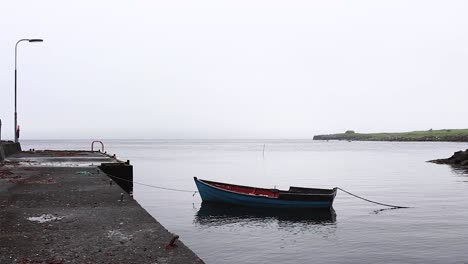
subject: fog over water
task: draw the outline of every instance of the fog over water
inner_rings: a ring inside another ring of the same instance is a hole
[[[134,182],[192,191],[197,190],[192,177],[259,187],[286,189],[292,186],[331,188],[336,186],[374,201],[412,207],[405,209],[390,209],[363,201],[339,191],[334,202],[333,211],[325,213],[304,210],[303,214],[221,207],[202,204],[198,194],[157,189],[134,183],[134,197],[144,208],[170,231],[180,235],[180,239],[207,263],[292,263],[416,263],[466,263],[468,259],[468,202],[468,172],[424,161],[449,155],[454,150],[467,148],[467,143],[433,142],[365,142],[292,140],[125,140],[107,140],[106,150],[124,160],[129,159],[134,166]],[[89,149],[89,142],[85,140],[24,140],[23,148]],[[265,157],[261,154],[266,144]]]
[[[461,118],[468,115],[466,100],[468,94],[468,1],[382,1],[360,0],[353,1],[259,0],[217,1],[213,0],[135,1],[81,1],[3,1],[0,5],[0,112],[2,139],[13,139],[15,43],[22,38],[42,38],[44,43],[21,42],[18,47],[18,121],[23,149],[90,149],[91,139],[105,139],[106,150],[134,165],[134,198],[154,217],[208,263],[328,263],[463,263],[467,262],[468,226],[468,171],[425,162],[430,159],[449,157],[455,151],[468,148],[466,143],[440,142],[378,142],[312,141],[313,135],[353,130],[357,132],[394,132],[418,130],[468,128]],[[193,177],[252,186],[287,188],[291,186],[330,188],[337,186],[376,201],[412,207],[407,209],[387,210],[339,192],[333,210],[324,215],[305,215],[259,214],[206,206],[195,192]],[[175,192],[153,188],[148,185],[185,190],[189,192]]]
[[[13,138],[14,76],[14,46],[17,40],[24,38],[44,38],[44,43],[20,43],[18,53],[18,120],[23,138],[311,138],[314,134],[340,132],[350,129],[363,132],[419,130],[466,127],[458,118],[468,114],[464,101],[468,96],[468,16],[468,3],[464,1],[239,1],[48,1],[3,1],[0,10],[0,25],[2,40],[0,44],[0,117],[3,121],[4,137]]]

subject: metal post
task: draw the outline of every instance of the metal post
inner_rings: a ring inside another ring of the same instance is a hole
[[[18,41],[15,46],[15,65],[14,84],[14,142],[17,143],[18,143],[17,130],[17,48],[18,44],[22,41],[24,41],[27,39],[22,39]]]
[[[17,48],[19,43],[23,41],[34,42],[41,42],[44,40],[40,39],[21,39],[16,43],[15,48],[15,67],[14,90],[15,88],[14,95],[14,120],[14,135],[15,143],[18,143],[17,122]]]
[[[1,142],[1,134],[2,122],[0,118],[0,120],[0,144]]]

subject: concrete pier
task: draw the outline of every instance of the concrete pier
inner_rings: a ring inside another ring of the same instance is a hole
[[[0,263],[174,263],[204,263],[178,239],[173,245],[168,245],[174,236],[145,211],[135,200],[98,167],[103,163],[120,163],[116,159],[98,152],[72,151],[34,151],[14,153],[0,163]]]
[[[15,143],[11,141],[0,141],[0,161],[2,161],[7,157],[20,151],[21,151],[21,147],[19,143]]]

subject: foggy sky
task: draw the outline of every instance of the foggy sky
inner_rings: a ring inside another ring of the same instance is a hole
[[[20,38],[44,38],[44,43],[21,43],[18,52],[18,122],[21,127],[21,139],[62,138],[311,138],[314,134],[343,132],[349,128],[359,132],[402,131],[468,127],[465,119],[468,114],[468,5],[466,1],[241,1],[83,1],[3,1],[0,6],[0,117],[3,122],[2,137],[13,139],[14,85],[14,45]]]

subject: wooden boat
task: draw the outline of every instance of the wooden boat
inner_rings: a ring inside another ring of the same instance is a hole
[[[337,192],[337,188],[331,189],[323,189],[296,187],[290,187],[288,191],[273,189],[260,188],[223,183],[199,179],[194,177],[195,182],[201,197],[204,202],[221,203],[248,207],[271,208],[294,209],[323,208],[331,208]]]

